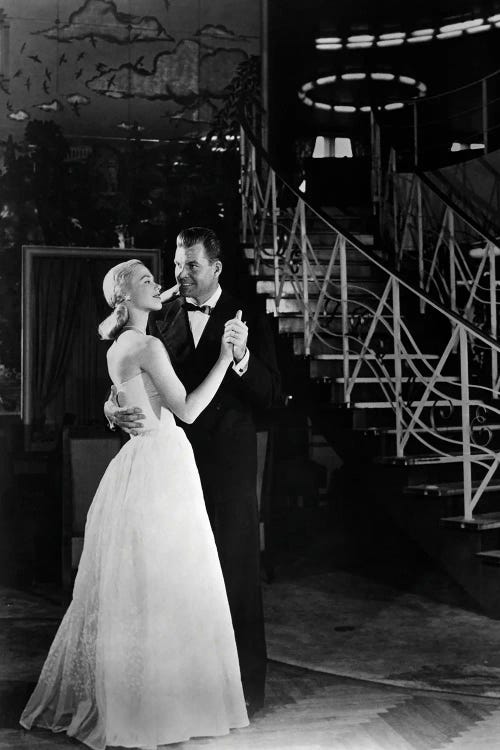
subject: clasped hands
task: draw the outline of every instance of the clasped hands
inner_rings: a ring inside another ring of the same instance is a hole
[[[242,311],[238,310],[234,318],[226,322],[224,332],[224,336],[227,342],[232,344],[233,348],[233,355],[234,361],[237,365],[245,355],[248,336],[248,329],[246,325],[242,320]],[[179,295],[179,284],[175,285],[161,293],[160,298],[163,303]]]
[[[242,311],[238,310],[234,318],[226,322],[224,330],[224,339],[233,346],[233,359],[237,365],[246,354],[248,335],[248,328],[246,324],[242,319]]]
[[[146,418],[141,409],[137,407],[118,407],[116,400],[117,391],[115,386],[112,386],[110,396],[104,406],[104,413],[109,422],[116,425],[125,432],[129,434],[136,435],[143,426],[142,421]],[[234,318],[227,321],[224,328],[223,339],[233,347],[233,359],[236,364],[242,360],[246,353],[247,348],[248,328],[246,324],[242,319],[242,311],[238,310]],[[176,291],[176,286],[167,292]]]

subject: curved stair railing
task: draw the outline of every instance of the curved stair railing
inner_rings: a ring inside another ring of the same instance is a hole
[[[414,97],[403,102],[401,108],[395,111],[377,110],[377,116],[382,128],[382,137],[385,143],[397,144],[399,160],[410,168],[416,167],[427,168],[442,163],[450,163],[450,151],[454,142],[464,158],[473,158],[480,154],[486,154],[498,148],[500,126],[498,102],[499,98],[500,70],[496,70],[483,77],[452,89],[424,96]],[[457,143],[457,131],[460,135],[461,143]]]
[[[355,236],[346,232],[322,211],[311,206],[302,193],[291,186],[273,168],[266,153],[246,126],[242,126],[240,137],[242,221],[242,242],[253,249],[254,272],[270,290],[270,307],[277,318],[299,315],[302,331],[302,354],[313,359],[324,359],[341,368],[341,374],[335,378],[334,387],[339,386],[338,403],[383,411],[392,415],[391,437],[394,441],[393,463],[403,462],[412,455],[422,462],[460,465],[463,478],[464,518],[469,520],[496,473],[500,460],[500,415],[490,377],[493,360],[497,360],[500,346],[490,332],[476,326],[467,310],[451,309],[387,264],[376,250],[371,250]],[[368,279],[358,273],[360,260],[372,270]],[[368,398],[363,391],[368,382],[375,391]]]
[[[489,334],[495,340],[497,336],[500,300],[497,292],[498,284],[496,259],[500,253],[498,240],[471,218],[446,195],[423,173],[417,170],[413,173],[389,172],[386,199],[386,219],[392,214],[389,225],[397,269],[417,279],[420,289],[436,297],[445,306],[458,313]],[[490,385],[496,398],[499,391],[499,366],[496,351],[490,353],[491,370]],[[425,312],[425,302],[421,297],[420,306],[421,312]]]

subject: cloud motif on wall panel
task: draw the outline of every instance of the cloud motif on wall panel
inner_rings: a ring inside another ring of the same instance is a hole
[[[30,119],[30,114],[23,110],[18,110],[16,111],[11,112],[6,116],[10,119],[16,121],[22,122],[27,120]]]
[[[145,130],[144,126],[139,125],[137,122],[130,123],[130,122],[123,121],[119,123],[115,126],[121,129],[127,131],[141,132]]]
[[[194,36],[199,37],[204,37],[215,38],[222,41],[224,39],[232,41],[239,40],[246,40],[247,37],[239,35],[221,24],[207,24],[197,31]]]
[[[216,106],[209,100],[198,101],[191,106],[187,106],[173,113],[165,113],[162,117],[174,120],[181,120],[191,122],[209,123],[212,122],[218,110]]]
[[[61,112],[64,108],[60,101],[55,99],[50,102],[46,102],[38,104],[33,105],[34,108],[37,108],[43,111],[50,112]]]
[[[66,99],[69,104],[81,106],[82,105],[86,105],[90,104],[90,98],[86,96],[76,93],[66,95]]]
[[[155,57],[151,70],[128,63],[122,65],[117,68],[108,68],[86,82],[87,87],[100,94],[116,98],[136,97],[150,99],[171,99],[182,104],[190,104],[197,95],[220,97],[232,78],[238,64],[247,59],[247,54],[241,49],[219,49],[200,55],[200,44],[193,40],[182,40],[172,52],[162,52]]]
[[[66,95],[66,100],[71,107],[73,112],[76,116],[80,116],[80,107],[83,106],[89,105],[91,101],[89,97],[82,95],[78,93],[73,93]]]
[[[200,60],[200,94],[214,98],[219,98],[224,95],[226,87],[228,86],[235,74],[237,66],[249,58],[247,53],[240,49],[223,49],[219,48],[212,51],[204,53]]]
[[[63,24],[31,33],[42,35],[50,39],[55,39],[61,42],[68,42],[88,39],[92,40],[99,39],[120,44],[134,42],[173,41],[173,37],[169,35],[157,19],[152,16],[136,16],[118,11],[115,3],[111,0],[85,0],[84,4],[77,10],[70,14],[67,24]]]

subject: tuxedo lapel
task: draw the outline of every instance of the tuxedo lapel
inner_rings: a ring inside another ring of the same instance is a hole
[[[237,309],[237,302],[229,295],[223,291],[210,316],[196,348],[195,347],[187,313],[182,299],[178,299],[164,307],[163,319],[155,321],[158,333],[174,364],[181,364],[194,354],[195,362],[211,362],[210,352],[214,352],[214,347],[219,347],[222,335],[226,321],[234,317]]]
[[[223,291],[217,303],[213,309],[196,348],[197,355],[201,354],[204,350],[211,347],[215,343],[220,344],[220,342],[226,321],[235,316],[235,303],[230,296]]]
[[[183,362],[194,350],[194,343],[190,327],[187,313],[181,300],[177,300],[175,304],[170,305],[163,320],[157,321],[157,327],[161,338],[171,358],[175,362]]]

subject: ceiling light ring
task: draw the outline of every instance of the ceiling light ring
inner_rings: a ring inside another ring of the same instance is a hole
[[[387,32],[382,32],[378,34],[364,33],[353,34],[343,37],[316,37],[315,42],[316,49],[322,51],[333,51],[357,48],[398,46],[402,44],[438,40],[444,40],[481,32],[500,27],[500,14],[495,14],[487,17],[480,16],[456,22],[447,23],[431,28],[419,28],[408,31],[403,30]]]
[[[305,105],[321,111],[331,111],[341,113],[370,112],[373,106],[367,104],[355,105],[349,105],[338,102],[330,104],[312,98],[313,92],[322,86],[343,81],[354,82],[372,80],[381,83],[398,83],[415,89],[418,95],[410,101],[426,96],[427,88],[426,84],[410,76],[380,71],[352,71],[337,75],[323,76],[313,81],[309,81],[303,84],[298,93],[298,97]],[[407,102],[396,101],[378,105],[376,108],[390,110],[401,109]]]

